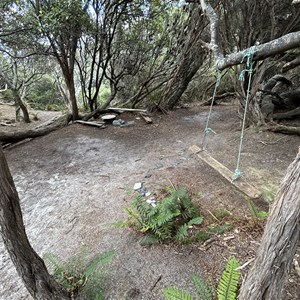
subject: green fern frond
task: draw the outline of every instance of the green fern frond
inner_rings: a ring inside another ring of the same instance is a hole
[[[181,225],[177,231],[176,235],[176,239],[181,242],[184,242],[185,238],[186,240],[188,236],[188,228],[189,228],[188,224],[183,224],[182,227]]]
[[[177,209],[173,211],[172,211],[168,209],[162,209],[160,214],[157,217],[156,222],[157,226],[161,226],[167,223],[173,219],[180,215],[180,211],[181,210]]]
[[[260,217],[258,215],[259,213],[257,206],[254,203],[249,197],[245,197],[246,200],[250,209],[252,216],[257,219]]]
[[[125,228],[129,226],[130,226],[130,222],[128,221],[117,221],[119,222],[115,222],[111,225],[115,228]]]
[[[159,239],[158,239],[152,235],[147,235],[143,237],[140,241],[140,245],[144,246],[149,245],[157,244],[159,243]]]
[[[205,241],[209,239],[210,237],[209,233],[208,233],[205,231],[197,231],[195,234],[185,240],[184,239],[184,243],[187,243],[185,244],[201,241]]]
[[[188,222],[187,224],[188,226],[197,225],[201,225],[203,221],[203,218],[199,216],[197,217],[195,217]]]
[[[106,266],[107,265],[111,262],[113,258],[116,254],[115,250],[110,250],[112,251],[107,251],[103,253],[96,256],[85,269],[83,274],[87,277],[89,277],[94,274],[97,268]]]
[[[145,201],[143,197],[139,195],[133,200],[132,205],[137,211],[139,213],[142,223],[149,222],[152,209],[149,206]]]
[[[59,256],[52,253],[46,253],[43,255],[43,259],[46,266],[50,274],[51,274],[55,277],[56,277],[64,272],[65,268],[65,264]]]
[[[237,295],[238,283],[240,276],[240,270],[238,269],[239,265],[238,261],[234,258],[227,260],[227,264],[225,270],[222,274],[218,287],[218,300],[235,300]]]
[[[163,293],[166,300],[193,300],[193,298],[191,294],[187,292],[177,288],[172,287],[168,287],[163,289]]]
[[[213,300],[213,295],[211,286],[208,285],[205,280],[204,280],[198,275],[194,274],[193,276],[192,274],[192,280],[199,296],[201,300]]]
[[[154,226],[152,227],[152,231],[155,237],[161,240],[165,240],[171,238],[172,236],[172,234],[173,224],[171,220],[170,222],[166,223],[162,226],[158,227]]]
[[[227,223],[224,224],[219,226],[217,226],[211,227],[208,232],[211,234],[222,234],[229,229],[230,229],[231,225]]]

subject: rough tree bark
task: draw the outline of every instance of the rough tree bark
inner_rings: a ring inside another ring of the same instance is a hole
[[[14,264],[19,275],[23,281],[28,291],[34,299],[43,300],[56,300],[70,299],[67,294],[67,291],[62,288],[52,277],[48,272],[43,261],[32,248],[29,242],[25,231],[22,214],[20,206],[20,201],[1,146],[0,144],[0,216],[1,234],[6,248]]]
[[[165,108],[169,109],[173,109],[175,105],[176,105],[187,88],[192,79],[199,69],[203,63],[204,59],[207,54],[207,50],[202,45],[201,34],[205,26],[205,23],[202,16],[200,7],[194,3],[188,21],[188,29],[187,36],[184,42],[182,51],[178,59],[178,65],[171,79],[166,86],[162,100],[160,104]]]
[[[282,299],[283,289],[286,280],[290,271],[293,259],[296,252],[300,237],[300,151],[294,162],[290,165],[278,191],[263,235],[261,245],[258,251],[254,264],[241,288],[239,299],[244,300],[278,300]]]

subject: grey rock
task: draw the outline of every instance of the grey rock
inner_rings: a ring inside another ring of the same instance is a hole
[[[154,167],[154,169],[159,169],[163,167],[163,164],[160,163],[156,163]]]
[[[119,126],[123,128],[124,127],[133,127],[135,123],[134,121],[129,121],[126,123],[124,123]]]
[[[125,121],[121,119],[117,119],[119,120],[115,120],[111,123],[115,126],[120,126],[120,127],[125,124]]]

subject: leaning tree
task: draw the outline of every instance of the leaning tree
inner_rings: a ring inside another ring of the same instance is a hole
[[[31,246],[27,237],[25,229],[20,205],[20,201],[12,178],[4,155],[2,150],[2,146],[0,144],[0,221],[1,235],[7,250],[13,262],[20,277],[23,281],[28,291],[34,299],[43,300],[57,300],[70,299],[66,290],[55,281],[53,277],[49,274],[43,261],[34,250]]]

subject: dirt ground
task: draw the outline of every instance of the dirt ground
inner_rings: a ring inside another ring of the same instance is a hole
[[[175,286],[194,292],[190,276],[195,273],[214,280],[218,280],[228,258],[236,256],[241,266],[253,259],[259,245],[262,231],[259,225],[252,226],[250,211],[243,195],[206,164],[196,158],[189,150],[190,145],[201,144],[208,108],[194,106],[187,109],[176,110],[168,115],[153,115],[153,124],[148,125],[135,114],[121,114],[121,118],[135,123],[132,127],[121,128],[110,125],[104,129],[75,124],[22,144],[6,148],[5,152],[20,198],[27,234],[34,249],[41,255],[46,252],[55,253],[67,260],[86,246],[91,257],[104,251],[114,249],[117,253],[111,265],[106,283],[107,299],[116,300],[136,299],[143,300],[163,300],[162,287]],[[186,187],[205,218],[209,219],[216,208],[228,209],[234,218],[241,220],[233,229],[214,238],[210,244],[205,245],[201,242],[185,245],[171,243],[142,247],[138,242],[140,235],[128,229],[115,229],[112,223],[126,219],[125,210],[134,195],[129,192],[138,181],[153,194],[159,195],[161,189],[171,184]],[[244,178],[259,188],[267,199],[275,191],[288,166],[296,156],[300,142],[300,137],[264,132],[257,132],[249,128],[245,134],[241,164]],[[235,167],[240,131],[240,122],[235,105],[221,105],[214,108],[210,126],[217,134],[209,135],[207,149],[211,155],[233,171]],[[31,299],[15,270],[1,240],[0,245],[0,300]],[[284,300],[300,299],[300,278],[293,267],[287,286]],[[0,122],[10,109],[0,104]],[[16,130],[27,125],[19,124],[15,127],[1,126],[0,130]],[[251,263],[241,270],[243,279],[251,267]],[[50,115],[39,113],[41,120],[31,124],[38,124]],[[299,254],[294,258],[300,260]]]

